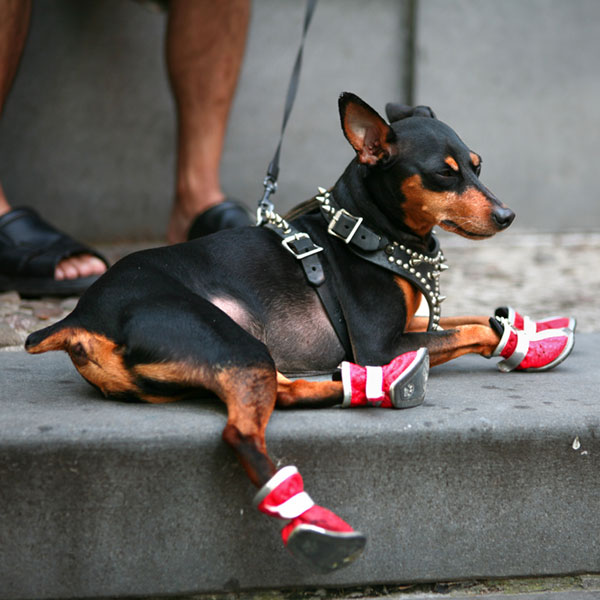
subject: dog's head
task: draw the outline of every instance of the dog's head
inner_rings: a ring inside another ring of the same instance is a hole
[[[481,157],[467,147],[451,128],[437,119],[430,108],[424,106],[410,107],[397,104],[387,104],[386,112],[391,124],[387,123],[375,110],[354,94],[344,93],[338,98],[342,128],[347,139],[356,152],[358,162],[363,164],[372,189],[384,192],[373,194],[382,211],[398,218],[417,235],[427,235],[436,224],[444,229],[472,239],[487,238],[508,227],[514,219],[514,213],[497,199],[480,181]]]

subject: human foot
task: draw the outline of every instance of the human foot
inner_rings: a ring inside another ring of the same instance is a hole
[[[221,193],[203,194],[197,192],[193,193],[182,193],[178,195],[173,205],[167,230],[167,240],[170,245],[187,241],[190,228],[198,215],[212,207],[218,205],[225,200],[225,196]]]
[[[176,202],[173,208],[167,234],[167,241],[172,244],[189,240],[230,228],[253,225],[249,213],[243,205],[236,201],[220,197],[216,202],[211,200],[210,202],[191,204],[185,204],[181,202]]]
[[[49,295],[54,296],[79,295],[107,269],[108,263],[103,257],[92,249],[74,240],[45,221],[34,211],[28,208],[15,208],[0,214],[0,291],[14,290],[25,296]]]
[[[97,275],[101,275],[107,270],[107,266],[101,259],[94,255],[88,254],[81,254],[61,260],[56,267],[54,273],[54,279],[58,281],[65,280],[70,280]]]

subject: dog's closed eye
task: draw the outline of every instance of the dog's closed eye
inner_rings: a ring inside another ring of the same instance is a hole
[[[436,172],[436,174],[441,177],[444,178],[453,178],[458,176],[458,172],[455,170],[448,167],[443,168]]]

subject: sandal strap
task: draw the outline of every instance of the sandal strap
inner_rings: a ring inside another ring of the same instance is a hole
[[[190,227],[187,237],[188,241],[227,229],[238,227],[253,225],[247,209],[237,201],[230,199],[226,199],[223,201],[210,207],[196,216]]]
[[[34,277],[53,277],[56,266],[60,261],[71,256],[82,254],[89,254],[97,257],[108,266],[108,262],[101,254],[57,229],[42,219],[35,210],[27,207],[21,207],[13,209],[0,217],[0,256],[3,274]]]

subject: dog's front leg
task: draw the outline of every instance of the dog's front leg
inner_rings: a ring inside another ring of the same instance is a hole
[[[416,351],[401,354],[385,365],[362,366],[348,361],[343,361],[340,366],[341,374],[341,381],[308,381],[300,379],[293,381],[278,373],[277,406],[282,408],[299,407],[325,407],[339,405],[346,407],[365,407],[372,406],[388,408],[406,408],[420,404],[424,398],[429,368],[429,357],[426,349],[422,348]]]
[[[432,365],[440,364],[468,353],[476,353],[487,358],[497,356],[503,359],[497,366],[500,371],[506,372],[514,370],[541,371],[553,368],[565,360],[573,348],[574,338],[573,328],[555,326],[565,321],[574,328],[574,320],[555,317],[537,322],[530,319],[511,320],[497,309],[494,318],[479,316],[442,318],[440,324],[445,331],[425,333],[428,320],[420,317],[412,319],[406,333],[401,340],[403,348],[410,347],[414,344],[422,344],[429,349]]]
[[[291,380],[280,373],[277,374],[277,408],[289,408],[299,406],[317,408],[334,406],[342,404],[344,396],[343,386],[341,381],[309,381],[301,379]]]
[[[459,325],[447,330],[432,332],[411,332],[403,335],[400,342],[401,350],[407,351],[421,347],[426,347],[429,351],[431,366],[442,364],[465,354],[474,353],[488,358],[492,356],[500,341],[500,336],[489,324],[489,319],[486,319],[486,324],[471,323],[464,325]]]
[[[458,317],[441,317],[439,324],[444,330],[453,329],[460,326],[469,325],[489,325],[489,316],[460,316]],[[426,332],[428,327],[429,319],[428,317],[413,317],[411,321],[407,325],[406,332]]]

